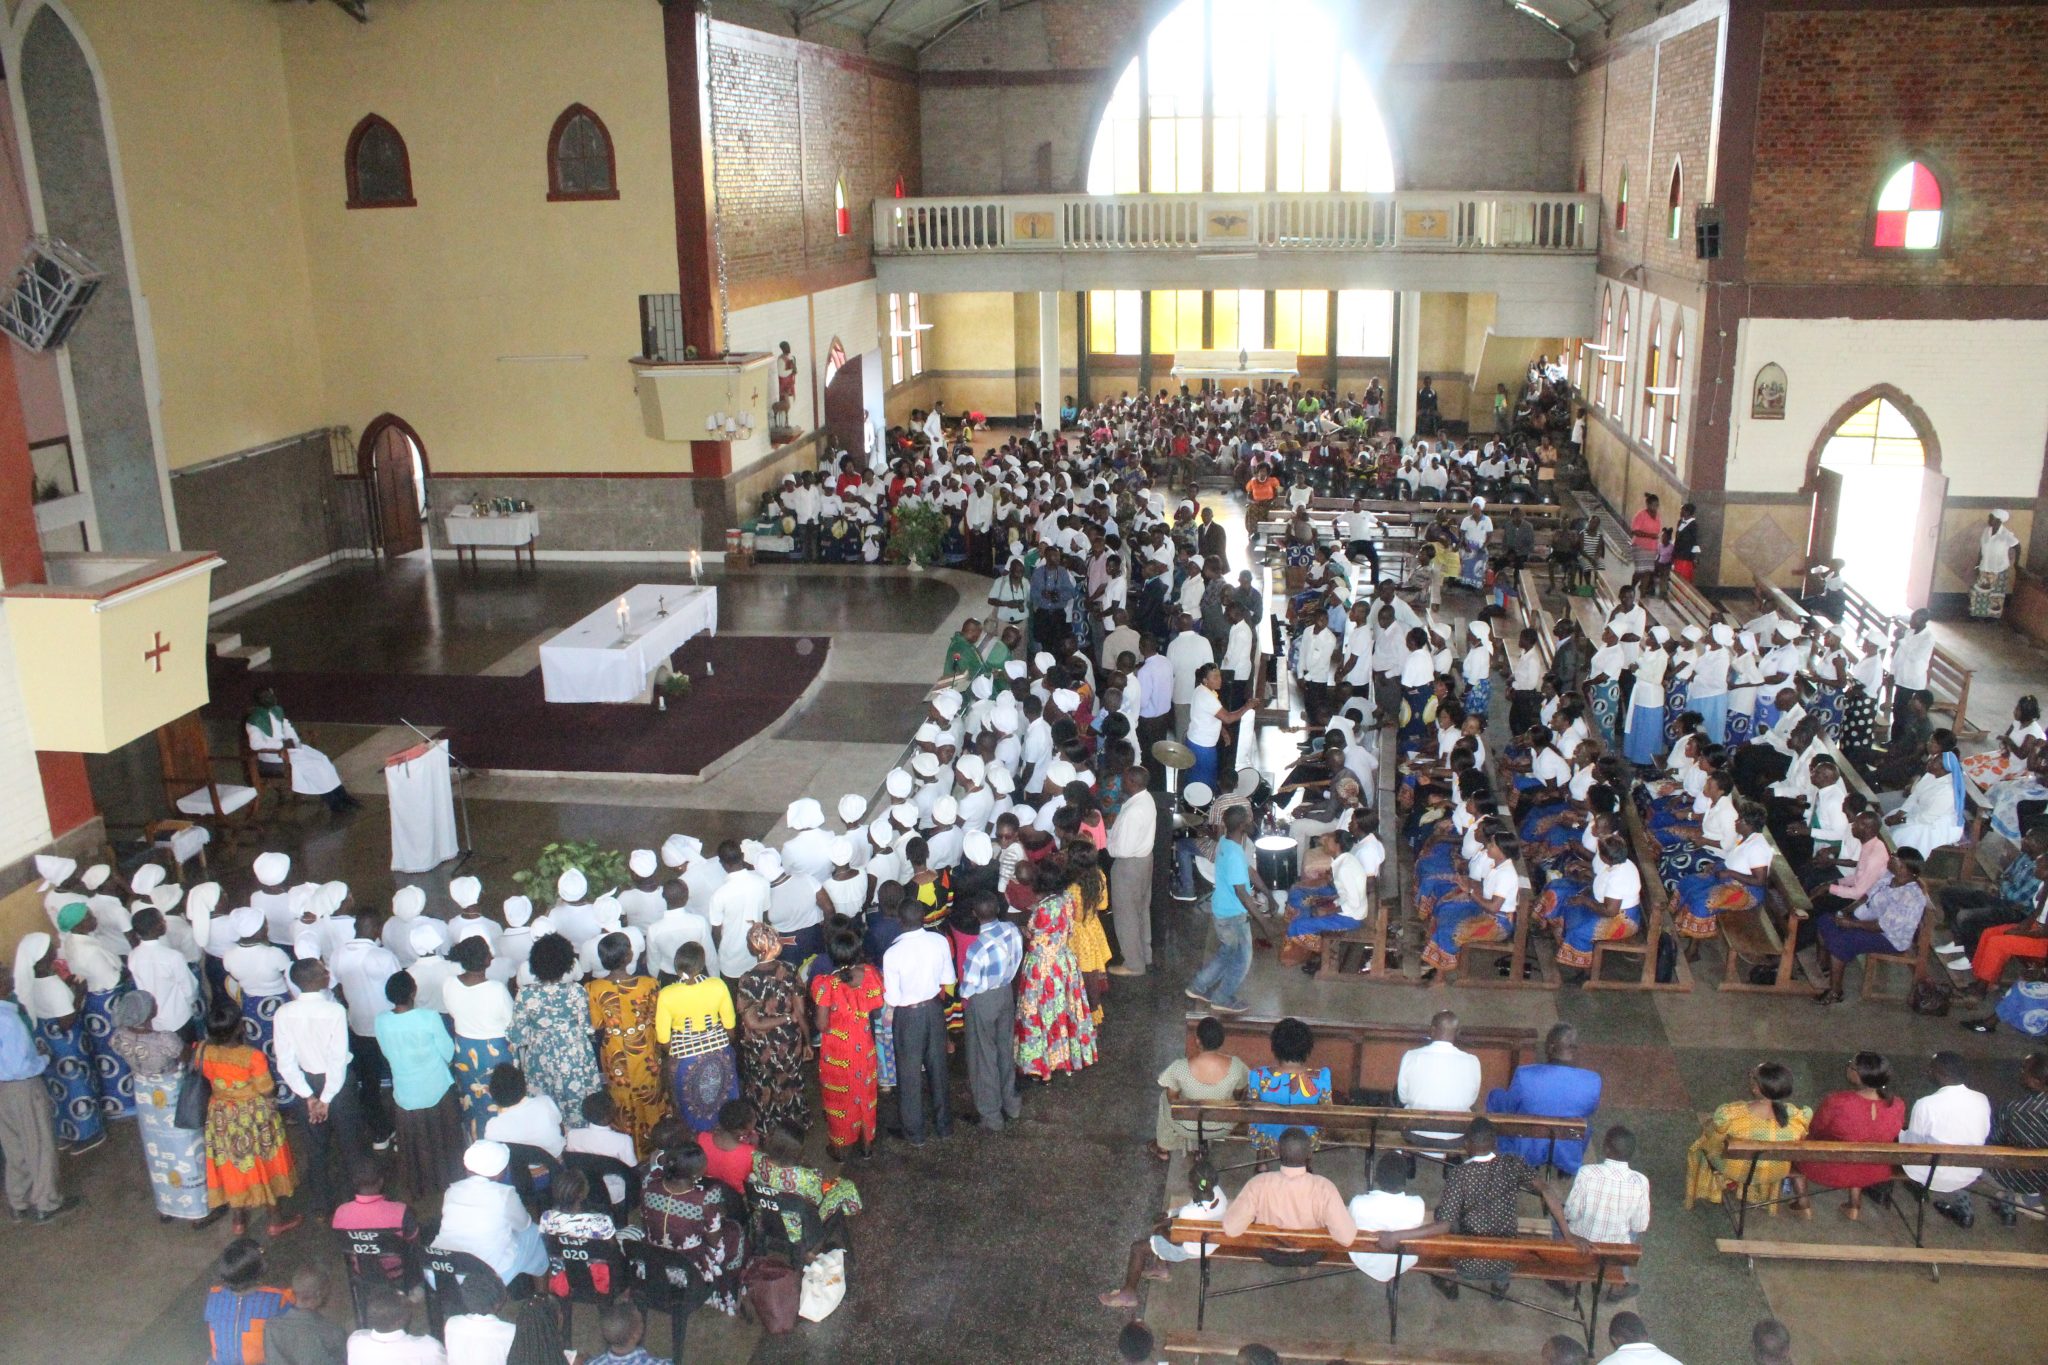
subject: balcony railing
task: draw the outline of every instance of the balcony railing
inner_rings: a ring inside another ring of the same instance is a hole
[[[888,256],[1093,250],[1238,252],[1284,250],[1589,254],[1598,246],[1598,196],[1580,194],[1409,191],[1391,194],[1151,195],[882,199],[874,203],[874,252]]]

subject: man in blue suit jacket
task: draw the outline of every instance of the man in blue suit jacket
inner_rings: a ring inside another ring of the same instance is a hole
[[[1518,1066],[1507,1088],[1489,1091],[1486,1102],[1487,1113],[1590,1120],[1599,1105],[1603,1081],[1598,1073],[1575,1065],[1578,1039],[1575,1027],[1561,1022],[1550,1029],[1544,1044],[1545,1063]],[[1498,1141],[1498,1151],[1518,1157],[1533,1169],[1549,1163],[1562,1175],[1575,1175],[1582,1165],[1586,1146],[1585,1139],[1551,1139],[1503,1136]]]

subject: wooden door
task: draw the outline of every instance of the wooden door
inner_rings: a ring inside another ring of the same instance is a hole
[[[1825,467],[1816,471],[1811,507],[1807,558],[1809,563],[1832,557],[1841,499],[1842,481],[1838,473]]]
[[[863,449],[863,435],[866,423],[862,373],[863,359],[857,356],[851,358],[836,371],[826,388],[824,397],[825,427],[835,448],[857,453]]]
[[[1910,565],[1905,588],[1908,610],[1928,606],[1937,561],[1942,517],[1948,479],[1935,470],[1923,470],[1910,548]]]
[[[387,556],[403,555],[422,548],[423,539],[419,513],[419,498],[415,478],[415,448],[403,427],[388,421],[376,428],[359,457],[360,472],[369,480],[375,507],[378,545]]]

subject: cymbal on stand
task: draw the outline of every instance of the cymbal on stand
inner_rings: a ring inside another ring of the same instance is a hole
[[[1163,766],[1177,770],[1186,770],[1192,768],[1197,760],[1189,748],[1171,739],[1161,739],[1152,746],[1152,757]]]

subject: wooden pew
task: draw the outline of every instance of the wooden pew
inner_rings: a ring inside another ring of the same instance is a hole
[[[1590,1302],[1574,1292],[1572,1314],[1544,1304],[1511,1297],[1506,1301],[1579,1324],[1590,1351],[1602,1291],[1622,1287],[1625,1268],[1640,1262],[1640,1248],[1633,1244],[1593,1243],[1590,1252],[1580,1252],[1571,1242],[1540,1236],[1488,1237],[1446,1235],[1403,1240],[1399,1255],[1414,1258],[1412,1265],[1386,1283],[1390,1342],[1398,1339],[1399,1294],[1402,1283],[1414,1272],[1455,1280],[1459,1262],[1480,1259],[1507,1262],[1510,1280],[1539,1280],[1591,1288]],[[1352,1250],[1372,1250],[1364,1245],[1340,1246],[1323,1233],[1283,1230],[1255,1224],[1237,1236],[1226,1236],[1219,1221],[1174,1218],[1166,1235],[1169,1242],[1200,1245],[1197,1331],[1205,1327],[1207,1299],[1358,1272],[1349,1259]],[[1316,1253],[1315,1267],[1332,1267],[1217,1291],[1210,1288],[1213,1263],[1244,1260],[1266,1265],[1262,1252]]]
[[[1730,1140],[1723,1151],[1727,1167],[1746,1161],[1744,1185],[1737,1201],[1735,1238],[1743,1238],[1749,1208],[1776,1204],[1776,1191],[1751,1190],[1757,1161],[1803,1160],[1900,1166],[1902,1162],[1928,1167],[1930,1175],[1944,1167],[2048,1171],[2048,1149],[1982,1145],[1972,1146],[1899,1142],[1841,1142],[1819,1141],[1776,1142]],[[1918,1210],[1909,1221],[1901,1203],[1912,1198],[1908,1190],[1918,1189],[1901,1174],[1894,1183],[1892,1205],[1912,1236],[1914,1249],[1924,1248],[1924,1229],[1928,1200],[1913,1200]],[[1924,1258],[1897,1248],[1901,1262],[1921,1263]]]
[[[1592,963],[1584,990],[1668,990],[1690,993],[1693,987],[1690,965],[1682,951],[1677,954],[1674,981],[1660,983],[1655,976],[1660,944],[1665,935],[1677,933],[1671,921],[1670,898],[1658,875],[1658,849],[1648,835],[1634,800],[1622,801],[1625,829],[1641,877],[1644,932],[1632,938],[1595,943]],[[1607,979],[1602,972],[1609,954],[1640,958],[1640,969],[1633,978]]]
[[[1350,1365],[1526,1365],[1528,1355],[1424,1345],[1411,1347],[1346,1340],[1277,1340],[1263,1336],[1258,1340],[1283,1360]],[[1199,1361],[1207,1357],[1228,1365],[1253,1338],[1170,1330],[1158,1342],[1167,1355],[1191,1357]]]
[[[1811,992],[1812,984],[1799,979],[1796,953],[1798,924],[1812,915],[1811,899],[1767,830],[1764,837],[1771,843],[1773,855],[1771,880],[1759,907],[1722,913],[1717,924],[1727,957],[1720,989],[1726,991],[1791,994]],[[1768,983],[1751,983],[1747,978],[1746,964],[1762,965],[1775,962],[1774,978]]]
[[[1341,1094],[1360,1089],[1394,1091],[1402,1055],[1430,1041],[1427,1023],[1412,1024],[1304,1019],[1315,1037],[1309,1063],[1331,1068],[1333,1087]],[[1482,1090],[1507,1086],[1515,1068],[1540,1056],[1539,1035],[1533,1028],[1461,1027],[1457,1040],[1458,1047],[1479,1057],[1482,1074]],[[1250,1066],[1273,1065],[1276,1061],[1270,1049],[1270,1032],[1277,1019],[1217,1015],[1225,1034],[1224,1051],[1243,1059]],[[1191,1012],[1186,1018],[1185,1037],[1186,1055],[1191,1058],[1200,1052],[1194,1029],[1205,1015]]]
[[[1363,1149],[1368,1173],[1375,1155],[1382,1149],[1441,1153],[1458,1150],[1457,1144],[1476,1117],[1486,1117],[1501,1135],[1550,1143],[1586,1140],[1588,1128],[1587,1120],[1456,1111],[1424,1111],[1393,1107],[1346,1105],[1291,1106],[1245,1101],[1179,1101],[1169,1106],[1173,1119],[1196,1125],[1198,1140],[1203,1143],[1232,1136],[1240,1126],[1257,1123],[1316,1128],[1319,1149]],[[1416,1140],[1409,1135],[1422,1132],[1454,1132],[1458,1138]],[[1548,1156],[1541,1165],[1556,1167]]]

